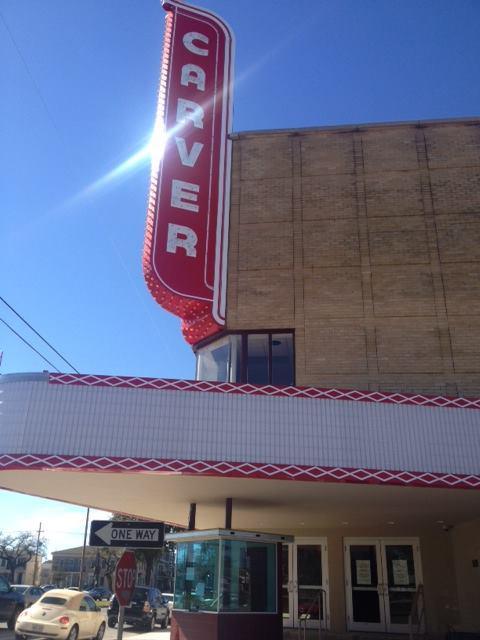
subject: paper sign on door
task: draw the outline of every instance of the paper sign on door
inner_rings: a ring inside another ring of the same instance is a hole
[[[371,572],[371,565],[369,560],[356,560],[356,579],[357,585],[372,585]]]
[[[407,560],[403,559],[394,559],[392,561],[393,579],[394,585],[409,585],[410,581],[409,579],[408,564]]]

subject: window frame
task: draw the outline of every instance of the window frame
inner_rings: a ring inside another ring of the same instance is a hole
[[[295,330],[290,328],[280,328],[278,329],[233,330],[227,330],[214,335],[200,342],[193,346],[193,350],[196,358],[196,372],[195,379],[200,380],[197,378],[198,370],[198,352],[204,348],[215,343],[225,337],[236,335],[240,336],[241,340],[241,346],[240,350],[241,356],[240,376],[241,380],[235,383],[230,384],[255,384],[247,382],[248,368],[248,335],[268,335],[268,375],[269,381],[264,385],[279,386],[296,386],[296,358],[295,335]],[[289,385],[275,385],[272,381],[272,336],[278,334],[289,334],[292,339],[292,383]]]

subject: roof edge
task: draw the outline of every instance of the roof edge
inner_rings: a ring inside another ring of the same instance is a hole
[[[417,128],[422,128],[433,125],[468,124],[480,125],[480,116],[466,116],[461,117],[420,120],[392,121],[393,122],[375,122],[344,124],[290,128],[281,129],[251,130],[232,132],[229,136],[232,140],[259,135],[300,135],[310,133],[335,131],[352,132],[375,128],[390,127],[388,128],[413,126]]]

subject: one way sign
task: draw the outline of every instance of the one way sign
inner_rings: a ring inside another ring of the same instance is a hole
[[[89,545],[94,546],[127,547],[130,548],[158,548],[163,546],[164,538],[164,523],[158,522],[124,521],[91,521]]]

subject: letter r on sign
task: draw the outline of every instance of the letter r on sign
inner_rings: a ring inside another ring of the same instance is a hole
[[[188,257],[196,257],[197,254],[196,249],[197,240],[198,240],[197,236],[193,230],[185,226],[169,223],[168,227],[167,246],[167,252],[175,254],[178,247],[184,249]]]
[[[182,124],[186,124],[188,119],[193,122],[194,127],[203,129],[204,109],[198,104],[196,102],[181,98],[179,98],[177,102],[177,107],[176,122]]]

